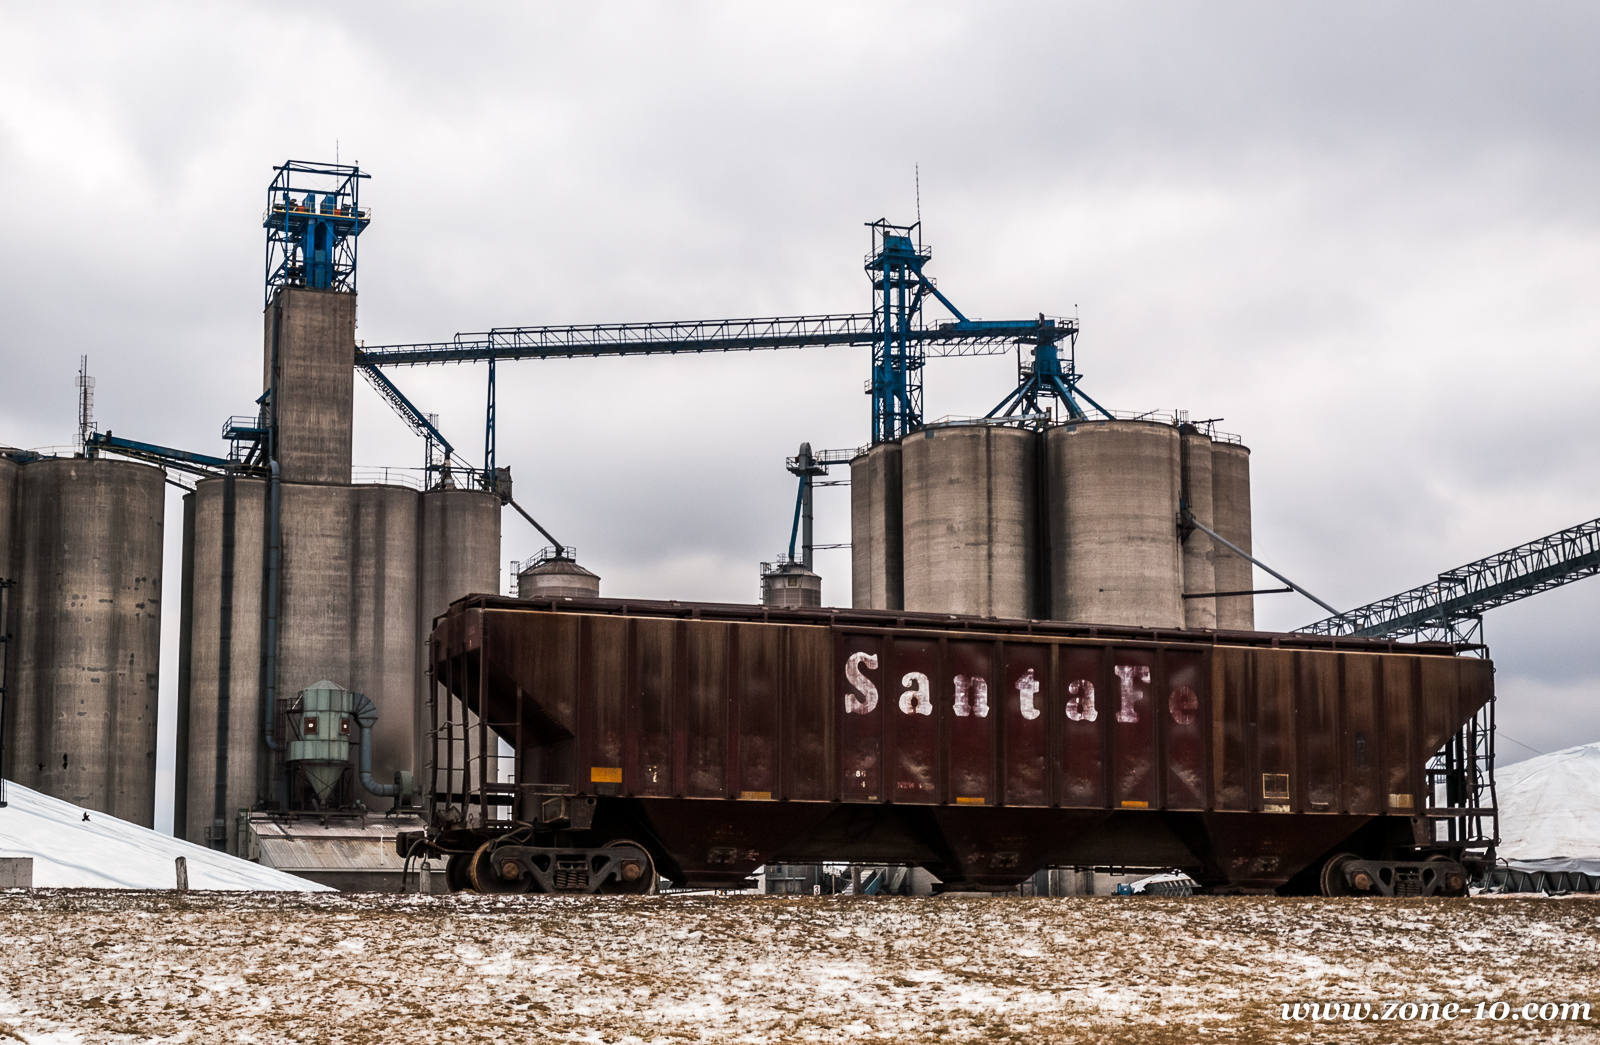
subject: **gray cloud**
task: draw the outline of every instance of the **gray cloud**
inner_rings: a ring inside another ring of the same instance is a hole
[[[147,439],[214,452],[222,418],[248,410],[259,384],[263,187],[285,157],[360,159],[376,219],[361,244],[361,336],[371,343],[440,338],[493,325],[849,311],[867,307],[864,220],[912,215],[914,165],[940,286],[971,315],[1081,314],[1080,364],[1097,399],[1119,409],[1186,408],[1242,435],[1253,449],[1258,546],[1272,562],[1336,605],[1354,605],[1421,582],[1444,569],[1598,514],[1588,407],[1600,385],[1596,170],[1600,13],[1584,3],[1119,4],[637,5],[169,5],[0,8],[0,195],[6,202],[0,269],[0,440],[42,446],[70,440],[76,356],[90,354],[102,424]],[[866,441],[865,355],[851,349],[740,356],[529,363],[501,368],[500,450],[526,503],[622,595],[752,600],[756,565],[785,544],[793,491],[781,460],[802,439],[837,448]],[[1600,737],[1591,633],[1600,592],[1582,584],[1491,615],[1507,733],[1543,750]],[[481,452],[482,370],[427,368],[394,376],[472,455]],[[930,363],[929,415],[984,413],[1006,391],[1013,362],[991,358]],[[410,466],[422,449],[376,397],[358,386],[358,463]],[[820,494],[820,539],[847,541],[847,492]],[[1292,628],[1317,616],[1303,599],[1262,599],[1262,624]],[[829,598],[848,599],[848,553],[822,556]],[[536,551],[536,535],[508,516],[506,559]]]

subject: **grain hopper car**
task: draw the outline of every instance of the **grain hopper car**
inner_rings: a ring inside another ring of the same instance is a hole
[[[403,839],[407,855],[447,858],[450,887],[488,892],[647,892],[660,874],[678,884],[738,888],[759,864],[837,861],[924,866],[950,890],[1008,890],[1046,866],[1182,868],[1208,891],[1402,895],[1464,894],[1473,863],[1494,838],[1469,800],[1483,784],[1471,759],[1435,768],[1492,701],[1492,664],[1457,646],[1285,634],[1136,629],[916,613],[578,599],[532,601],[475,595],[452,604],[433,629],[429,831]]]

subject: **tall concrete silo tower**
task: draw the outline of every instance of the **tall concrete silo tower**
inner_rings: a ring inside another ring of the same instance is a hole
[[[368,697],[379,713],[372,735],[373,778],[381,782],[407,774],[422,781],[434,752],[427,735],[424,642],[434,616],[462,595],[499,589],[500,499],[484,488],[457,489],[449,479],[422,491],[404,484],[352,482],[352,433],[356,315],[355,244],[371,217],[359,204],[359,168],[291,163],[277,169],[266,217],[269,263],[263,346],[263,396],[268,453],[251,477],[206,478],[192,495],[193,534],[185,555],[192,565],[185,649],[187,765],[182,832],[191,840],[238,851],[238,813],[281,809],[291,796],[283,756],[288,734],[286,715],[297,694],[326,680]]]

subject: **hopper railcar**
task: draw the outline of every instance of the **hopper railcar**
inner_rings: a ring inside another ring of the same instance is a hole
[[[1473,847],[1494,842],[1468,820],[1493,811],[1466,807],[1482,781],[1438,782],[1429,761],[1471,727],[1493,699],[1492,664],[1455,646],[1282,634],[1140,629],[916,613],[581,599],[531,601],[479,595],[454,602],[432,631],[430,831],[404,841],[409,855],[448,856],[450,886],[484,891],[635,892],[651,889],[658,873],[679,884],[738,888],[759,864],[845,861],[925,866],[949,889],[1007,890],[1046,866],[1181,867],[1209,891],[1464,894]]]

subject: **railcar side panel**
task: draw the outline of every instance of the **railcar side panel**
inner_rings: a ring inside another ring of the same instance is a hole
[[[1341,679],[1344,709],[1344,722],[1339,739],[1342,747],[1345,781],[1345,810],[1353,814],[1379,815],[1384,811],[1382,723],[1378,684],[1381,657],[1362,653],[1341,654]]]
[[[948,789],[946,802],[957,805],[993,805],[995,801],[995,704],[1002,694],[992,691],[995,643],[978,641],[950,640],[946,646],[945,668],[941,680],[945,689],[944,714],[948,736]]]
[[[1411,816],[1417,808],[1420,789],[1415,783],[1419,774],[1416,765],[1414,712],[1415,708],[1414,679],[1417,669],[1414,659],[1406,657],[1383,657],[1381,669],[1385,781],[1384,797],[1385,811],[1396,815]]]
[[[1117,807],[1127,809],[1159,808],[1154,687],[1156,663],[1155,651],[1143,649],[1114,649],[1112,659],[1115,691],[1114,710],[1107,724],[1112,738],[1113,800]]]
[[[597,599],[594,612],[546,610],[486,599],[453,607],[433,638],[436,678],[519,749],[515,820],[534,818],[547,794],[622,800],[685,880],[731,883],[773,854],[810,858],[891,859],[941,866],[958,880],[1004,884],[1042,861],[1093,863],[1146,860],[1188,866],[1247,888],[1272,888],[1378,815],[1422,816],[1424,764],[1492,695],[1492,664],[1434,653],[1271,647],[1265,638],[1244,636],[1238,644],[1130,632],[971,631],[936,618],[880,624],[777,623],[731,613],[711,621],[687,613],[628,613]],[[462,801],[453,784],[445,802]]]
[[[1252,808],[1250,780],[1253,775],[1254,747],[1250,742],[1254,726],[1254,703],[1251,650],[1232,647],[1220,647],[1210,652],[1213,666],[1213,738],[1215,793],[1215,809],[1241,812]]]
[[[736,791],[739,798],[768,800],[778,795],[778,763],[782,740],[779,724],[783,700],[782,673],[785,646],[783,628],[753,624],[738,626],[735,684],[738,696],[736,708],[738,752],[738,777]]]
[[[784,731],[778,757],[784,797],[802,801],[819,801],[833,797],[833,787],[838,778],[835,769],[838,718],[841,709],[834,699],[833,639],[828,628],[809,626],[787,626],[786,670],[781,691],[785,702],[780,718]]]
[[[1212,706],[1209,693],[1206,657],[1203,653],[1167,650],[1163,652],[1165,675],[1159,718],[1164,735],[1165,767],[1166,772],[1164,808],[1178,810],[1202,810],[1208,807],[1206,758]]]
[[[1300,651],[1293,654],[1296,676],[1295,734],[1299,744],[1298,759],[1302,772],[1294,790],[1297,808],[1306,812],[1323,813],[1341,811],[1339,766],[1340,744],[1339,712],[1341,700],[1338,654]]]
[[[1104,678],[1109,675],[1108,656],[1104,648],[1099,646],[1061,645],[1058,649],[1058,667],[1056,699],[1052,701],[1064,718],[1060,725],[1063,741],[1060,748],[1062,789],[1058,800],[1062,806],[1078,808],[1101,808],[1108,805],[1106,786],[1108,767],[1104,757],[1103,734],[1109,719],[1103,714],[1108,698]]]
[[[1004,647],[1004,659],[999,674],[1003,695],[1003,747],[998,756],[1005,784],[1001,800],[1008,806],[1048,806],[1050,801],[1047,774],[1051,713],[1060,714],[1057,703],[1051,699],[1050,646],[1037,643],[1007,643]]]

